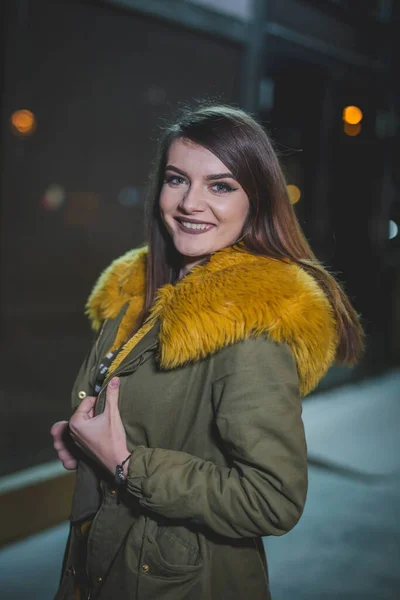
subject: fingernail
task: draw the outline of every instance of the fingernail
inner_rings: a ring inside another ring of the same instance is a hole
[[[119,384],[119,380],[118,377],[114,377],[111,381],[110,383],[111,387],[116,388],[117,388]]]

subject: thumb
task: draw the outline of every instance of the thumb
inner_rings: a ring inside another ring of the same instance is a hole
[[[74,414],[78,414],[80,417],[89,418],[89,414],[94,408],[97,398],[98,397],[92,396],[87,396],[79,405],[76,410]]]
[[[106,395],[106,400],[105,409],[112,410],[118,409],[119,386],[120,382],[119,377],[113,377],[107,386]]]

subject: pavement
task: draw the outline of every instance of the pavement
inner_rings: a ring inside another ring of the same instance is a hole
[[[400,600],[400,370],[395,370],[377,377],[317,392],[304,401],[303,415],[309,450],[309,490],[305,511],[298,525],[289,533],[279,538],[264,538],[268,559],[272,600]],[[5,600],[52,600],[57,587],[68,524],[63,524],[6,547],[0,551],[0,599]]]

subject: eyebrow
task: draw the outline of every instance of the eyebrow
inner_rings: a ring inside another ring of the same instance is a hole
[[[232,173],[228,172],[225,173],[211,174],[205,177],[207,178],[204,178],[208,181],[212,181],[225,178],[228,178],[236,180]],[[173,171],[183,176],[188,177],[187,173],[177,167],[176,167],[172,165],[167,165],[165,169],[166,171],[168,170]]]

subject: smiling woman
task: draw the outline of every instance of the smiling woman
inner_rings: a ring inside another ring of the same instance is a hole
[[[264,600],[271,598],[262,536],[281,535],[294,528],[302,513],[307,493],[307,457],[300,398],[313,389],[335,359],[350,365],[362,354],[363,336],[358,317],[339,284],[315,258],[297,222],[277,156],[262,126],[243,111],[225,106],[208,106],[186,113],[166,131],[162,139],[147,210],[148,246],[130,251],[112,263],[100,277],[88,300],[87,312],[99,336],[79,371],[72,393],[73,417],[52,427],[53,443],[65,468],[77,469],[77,480],[71,512],[71,528],[57,600],[95,597],[99,600],[217,600],[222,598]]]

